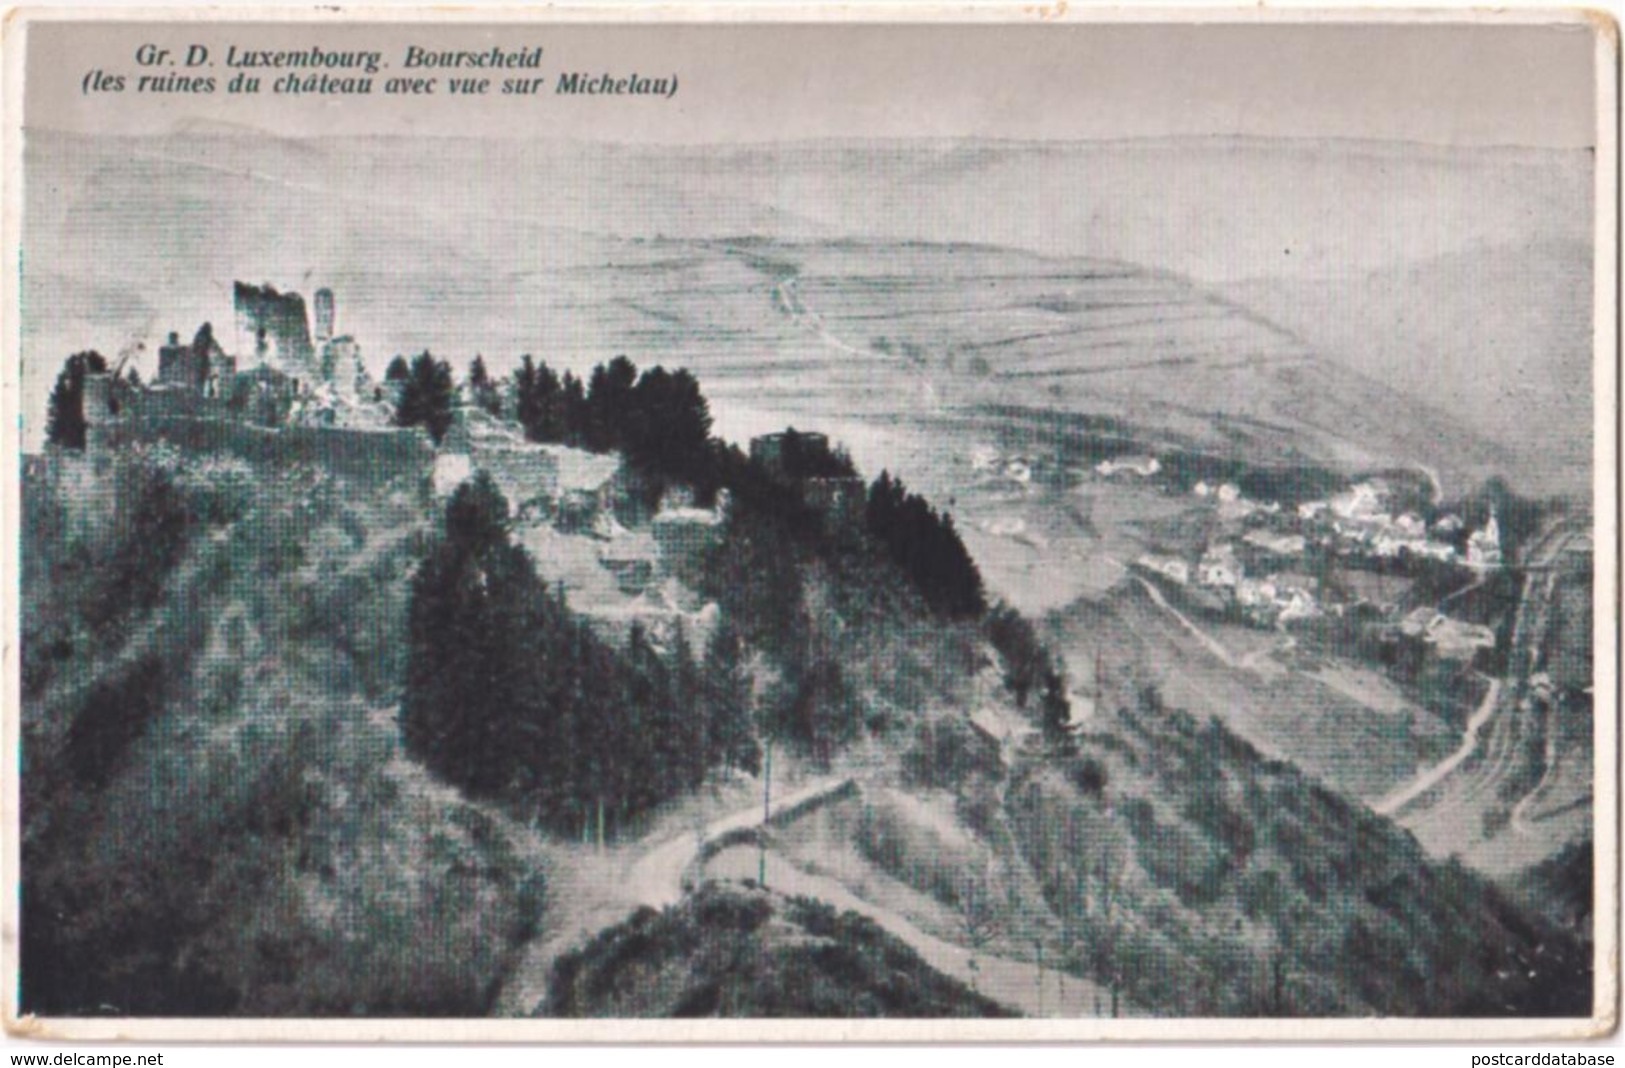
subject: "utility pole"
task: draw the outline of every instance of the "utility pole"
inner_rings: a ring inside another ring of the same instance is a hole
[[[1044,986],[1043,982],[1044,974],[1043,942],[1041,936],[1035,939],[1037,962],[1037,979],[1038,1017],[1044,1016],[1043,1002],[1044,994]]]
[[[758,834],[759,852],[758,884],[766,888],[766,855],[768,822],[771,812],[770,802],[771,792],[771,764],[772,752],[771,737],[764,737],[764,770],[763,817],[761,829]]]

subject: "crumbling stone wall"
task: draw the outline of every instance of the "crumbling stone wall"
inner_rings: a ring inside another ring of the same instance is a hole
[[[280,469],[298,465],[317,466],[363,485],[380,486],[400,479],[410,483],[427,497],[435,450],[427,435],[419,428],[396,428],[376,430],[312,426],[292,426],[279,429],[268,429],[230,420],[141,414],[107,423],[102,432],[102,446],[109,449],[140,442],[164,441],[186,453],[227,453],[257,466]]]

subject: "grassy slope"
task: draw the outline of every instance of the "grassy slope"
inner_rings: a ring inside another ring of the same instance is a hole
[[[1287,759],[1350,797],[1373,800],[1411,778],[1418,766],[1442,759],[1459,741],[1459,731],[1417,705],[1401,711],[1378,711],[1323,683],[1304,670],[1279,668],[1274,660],[1261,658],[1269,673],[1223,665],[1171,617],[1156,607],[1137,584],[1128,584],[1107,603],[1076,602],[1061,617],[1062,645],[1084,658],[1097,646],[1115,663],[1133,663],[1172,703],[1203,719],[1211,714],[1270,755]],[[1191,611],[1208,633],[1219,635],[1239,659],[1242,639],[1255,639],[1255,633],[1238,628],[1229,633]],[[1280,635],[1268,634],[1254,648],[1280,647]]]

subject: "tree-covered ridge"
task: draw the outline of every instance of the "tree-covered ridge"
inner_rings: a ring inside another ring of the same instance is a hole
[[[691,484],[708,497],[719,486],[713,455],[718,444],[710,436],[712,418],[698,382],[687,370],[668,371],[659,365],[641,371],[625,355],[594,367],[585,384],[568,372],[562,378],[545,363],[536,363],[527,354],[513,374],[514,416],[529,441],[573,446],[597,452],[623,451],[634,464],[657,476]]]
[[[448,506],[444,537],[429,553],[413,582],[404,716],[409,748],[440,776],[478,795],[504,797],[561,829],[594,831],[601,817],[612,831],[638,812],[695,786],[719,764],[754,771],[762,742],[777,738],[823,760],[867,729],[876,709],[872,671],[856,668],[849,635],[867,634],[873,647],[901,623],[973,619],[983,608],[981,578],[949,519],[886,474],[866,494],[848,455],[814,435],[788,431],[778,439],[789,446],[770,462],[711,436],[709,406],[693,375],[656,366],[641,371],[623,356],[593,369],[584,385],[526,357],[512,375],[512,410],[528,440],[623,452],[633,473],[633,494],[652,505],[669,485],[682,485],[702,502],[729,493],[728,515],[716,547],[688,566],[687,580],[721,609],[702,658],[683,633],[661,650],[635,625],[623,648],[609,646],[538,577],[533,561],[509,539],[507,504],[487,477],[460,487]],[[851,478],[868,514],[842,521],[805,494],[802,484],[825,478]],[[747,658],[761,658],[762,688],[754,694]]]
[[[829,447],[821,436],[785,430],[776,461],[768,466],[711,435],[712,417],[699,383],[690,372],[656,366],[640,371],[625,355],[593,368],[585,385],[568,373],[561,379],[551,368],[526,356],[512,376],[516,418],[529,440],[578,446],[594,451],[623,451],[657,491],[672,481],[690,486],[699,500],[707,503],[724,487],[746,508],[782,519],[793,537],[819,539],[825,520],[796,488],[807,479],[856,478],[859,472],[843,448]],[[986,608],[981,576],[947,512],[939,512],[884,471],[867,492],[864,530],[906,574],[933,611],[951,618],[973,618]]]
[[[23,476],[19,742],[23,759],[18,997],[24,1012],[55,1016],[475,1016],[489,1013],[498,981],[543,914],[542,873],[527,852],[524,826],[456,796],[401,754],[395,725],[368,712],[397,701],[404,668],[407,583],[397,580],[413,563],[428,525],[415,499],[309,466],[254,468],[231,457],[199,457],[139,440],[113,451],[94,473],[103,491],[89,494],[33,468]],[[434,931],[428,941],[401,937],[410,931]]]
[[[916,952],[866,917],[802,897],[788,898],[756,886],[707,882],[680,903],[659,912],[646,908],[561,957],[554,967],[543,1012],[558,1017],[904,1018],[1001,1017],[1013,1015],[1008,1009],[930,967]]]
[[[528,554],[508,537],[508,504],[486,474],[481,474],[457,489],[447,506],[444,536],[434,545],[413,580],[408,625],[409,654],[401,719],[408,749],[435,773],[476,796],[504,798],[559,829],[573,832],[613,825],[661,800],[699,785],[709,768],[724,764],[754,769],[756,756],[748,699],[749,680],[740,667],[737,639],[724,628],[711,637],[702,664],[681,630],[669,650],[659,651],[635,624],[623,649],[609,645],[540,579]]]
[[[923,497],[908,492],[902,481],[883,471],[869,491],[865,520],[866,530],[907,574],[934,609],[949,617],[978,617],[987,607],[980,573],[958,535],[950,515],[937,512]]]

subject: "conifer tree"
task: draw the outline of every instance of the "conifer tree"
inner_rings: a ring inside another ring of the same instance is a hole
[[[501,417],[501,396],[495,382],[490,378],[482,356],[477,354],[471,362],[467,379],[469,398],[474,404],[494,417]]]
[[[507,501],[483,471],[455,490],[446,510],[442,536],[414,575],[408,614],[409,650],[401,719],[408,751],[436,775],[473,794],[523,805],[554,826],[587,836],[612,835],[626,817],[700,784],[714,758],[708,744],[713,702],[685,632],[680,629],[664,652],[641,625],[634,626],[622,650],[606,644],[539,578],[528,554],[512,540]],[[747,760],[747,741],[735,745]]]
[[[982,579],[974,561],[960,538],[949,514],[935,512],[922,497],[908,492],[902,481],[883,471],[871,486],[865,509],[865,527],[869,533],[903,569],[929,606],[938,613],[953,618],[974,617],[985,611],[986,603]]]
[[[414,358],[402,387],[395,418],[396,425],[404,427],[423,426],[438,445],[452,424],[454,389],[450,365],[435,358],[426,351]]]
[[[587,444],[589,416],[588,418],[585,388],[581,380],[572,373],[566,372],[561,383],[563,440],[566,444],[579,447]]]
[[[538,422],[537,368],[533,359],[529,354],[524,354],[514,373],[515,417],[529,440],[540,440],[537,434]]]
[[[752,681],[744,661],[744,650],[736,628],[725,618],[719,622],[707,644],[702,675],[705,692],[707,734],[705,744],[708,761],[755,774],[760,771],[761,753],[757,739],[752,697]]]
[[[88,423],[84,405],[84,383],[87,375],[105,373],[108,368],[105,358],[93,350],[73,354],[66,360],[48,400],[46,435],[48,442],[62,447],[82,450],[85,446]],[[105,413],[90,413],[96,417],[105,418]]]
[[[526,354],[515,374],[516,416],[528,440],[546,443],[566,442],[564,403],[558,376],[546,363],[537,364]]]
[[[1043,692],[1040,703],[1041,723],[1045,737],[1052,745],[1067,746],[1071,741],[1071,707],[1066,695],[1065,678],[1058,670],[1050,669],[1045,672]]]
[[[626,443],[626,432],[632,417],[632,398],[637,379],[637,367],[625,355],[616,357],[607,364],[594,366],[586,390],[585,446],[594,451],[608,451],[622,449]]]

